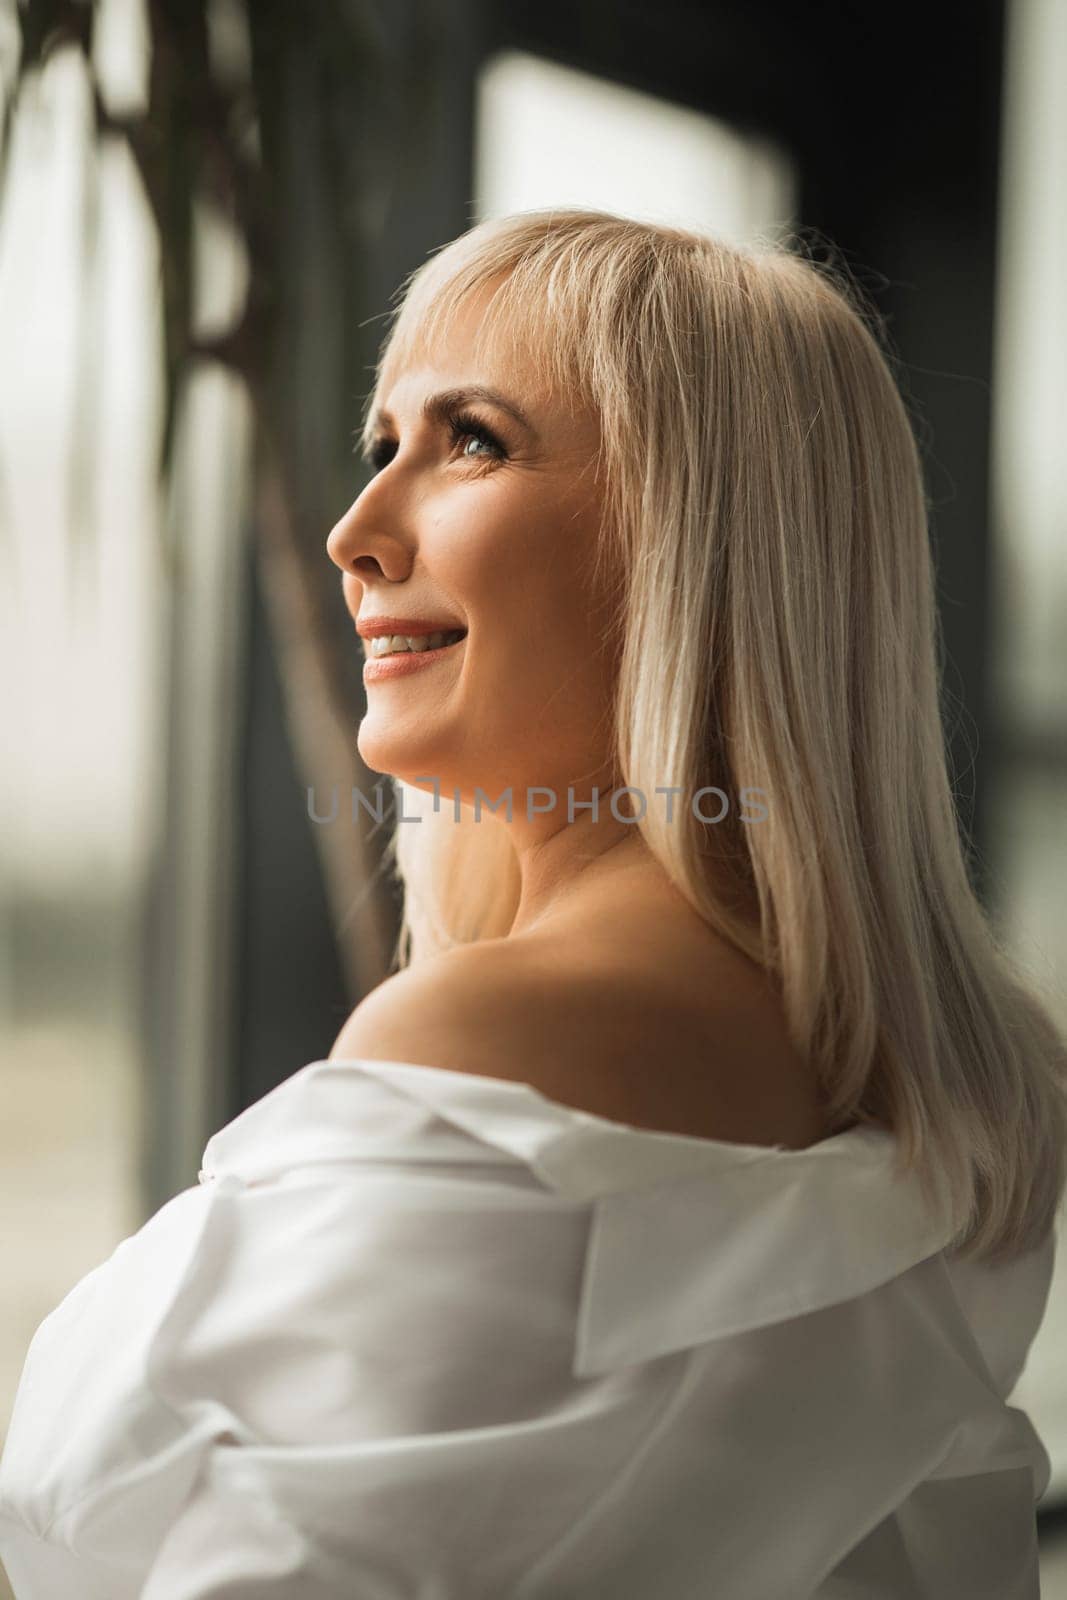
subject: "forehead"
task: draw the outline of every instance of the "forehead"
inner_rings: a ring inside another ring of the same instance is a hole
[[[519,341],[511,329],[487,317],[479,299],[448,309],[446,314],[412,319],[398,329],[386,352],[376,391],[376,405],[388,408],[390,395],[402,392],[414,399],[422,388],[479,385],[508,392],[521,376],[517,357]],[[522,382],[523,399],[534,404],[539,390],[543,392],[544,384]]]
[[[390,396],[395,393],[416,402],[419,389],[481,385],[512,396],[525,413],[592,414],[594,409],[577,380],[570,354],[542,311],[525,298],[509,293],[506,279],[455,291],[447,284],[430,293],[412,296],[403,306],[383,356],[371,412],[390,408]]]

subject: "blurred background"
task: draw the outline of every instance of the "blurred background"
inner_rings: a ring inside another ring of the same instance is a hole
[[[817,7],[740,0],[544,0],[535,8],[462,0],[0,0],[0,642],[4,751],[0,792],[0,1436],[32,1331],[78,1279],[197,1174],[206,1137],[251,1101],[329,1048],[350,1008],[386,973],[398,910],[380,868],[384,829],[347,815],[351,789],[373,790],[356,750],[362,660],[324,539],[366,481],[353,446],[391,298],[403,275],[482,216],[554,204],[584,204],[745,238],[812,228],[832,241],[883,313],[906,375],[931,490],[947,667],[946,722],[975,883],[1006,941],[1067,1022],[1067,196],[1067,0]],[[1039,1510],[1045,1600],[1067,1591],[1067,1259],[1060,1261],[1045,1324],[1016,1393],[1050,1449],[1054,1475]]]

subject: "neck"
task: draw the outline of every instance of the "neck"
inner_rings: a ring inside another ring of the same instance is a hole
[[[591,892],[603,888],[608,880],[624,872],[659,870],[635,823],[620,823],[613,817],[595,822],[588,818],[559,825],[541,836],[516,840],[521,882],[519,903],[508,937],[543,930]]]

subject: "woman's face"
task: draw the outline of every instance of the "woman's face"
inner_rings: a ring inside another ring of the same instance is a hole
[[[594,586],[590,569],[602,511],[602,493],[593,473],[599,434],[594,414],[530,388],[521,369],[473,363],[472,340],[480,311],[475,303],[418,365],[384,373],[376,416],[375,475],[328,536],[327,552],[342,572],[346,604],[359,627],[384,617],[467,630],[461,642],[420,657],[405,655],[380,668],[364,638],[367,711],[359,729],[358,748],[368,766],[432,791],[436,779],[446,800],[456,791],[470,804],[477,785],[491,801],[511,787],[516,817],[525,816],[527,787],[540,785],[556,793],[554,821],[567,821],[567,785],[579,796],[612,781],[611,712],[615,667],[605,643],[609,597]],[[499,392],[525,419],[483,396],[461,395],[477,386]]]

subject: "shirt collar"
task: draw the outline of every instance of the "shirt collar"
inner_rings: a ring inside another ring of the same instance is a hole
[[[578,1309],[575,1373],[592,1375],[823,1308],[874,1289],[945,1247],[958,1229],[944,1188],[933,1211],[921,1193],[917,1173],[897,1173],[895,1135],[862,1125],[801,1151],[692,1138],[628,1127],[552,1101],[528,1084],[410,1064],[362,1060],[314,1061],[256,1103],[208,1141],[201,1180],[233,1170],[252,1177],[294,1162],[373,1153],[363,1144],[358,1084],[376,1080],[402,1092],[422,1121],[407,1126],[414,1138],[390,1137],[390,1158],[425,1159],[425,1110],[480,1141],[503,1162],[517,1158],[563,1199],[591,1203],[592,1215]],[[434,1159],[470,1160],[465,1140],[448,1143],[447,1136],[434,1144]]]
[[[616,1193],[596,1202],[585,1270],[577,1334],[575,1372],[593,1374],[820,1310],[871,1291],[949,1245],[958,1230],[944,1189],[932,1211],[921,1193],[917,1174],[895,1172],[896,1138],[878,1129],[858,1127],[802,1151],[775,1149],[756,1159],[732,1161],[726,1153],[709,1163],[707,1173],[662,1185],[648,1192]]]

